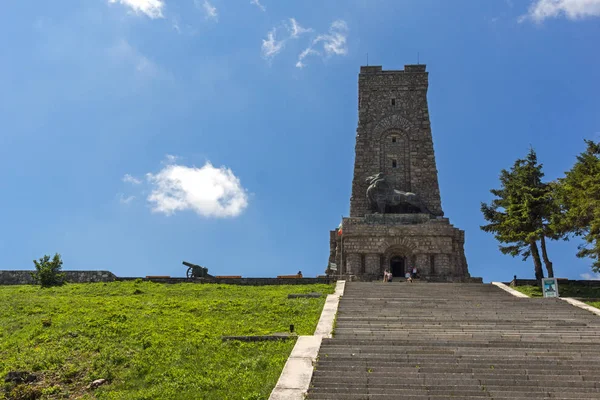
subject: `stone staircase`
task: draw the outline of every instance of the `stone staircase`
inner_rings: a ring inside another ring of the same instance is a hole
[[[519,299],[490,284],[375,282],[370,283],[348,282],[340,304],[333,338],[323,340],[307,397],[314,400],[403,399],[411,400],[456,399],[600,399],[600,317],[558,299]]]

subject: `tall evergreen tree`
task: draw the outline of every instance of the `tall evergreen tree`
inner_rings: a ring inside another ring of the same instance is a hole
[[[566,237],[557,231],[552,223],[554,215],[558,212],[558,208],[555,198],[556,194],[553,185],[543,182],[543,165],[539,163],[535,152],[532,147],[524,160],[519,160],[518,181],[523,191],[523,197],[524,205],[521,209],[523,220],[527,221],[526,225],[533,229],[531,233],[540,241],[541,253],[549,277],[554,277],[553,265],[548,256],[546,238],[554,240]]]
[[[500,243],[499,248],[503,254],[514,256],[521,255],[525,261],[530,255],[533,259],[536,280],[543,279],[542,258],[551,278],[554,274],[553,267],[547,253],[546,238],[556,239],[561,236],[553,231],[550,221],[555,209],[551,187],[542,181],[543,176],[542,165],[538,163],[535,151],[531,148],[526,158],[516,160],[510,171],[502,170],[500,176],[501,189],[493,189],[489,191],[496,197],[490,204],[482,203],[481,210],[485,219],[491,223],[480,227],[484,231],[492,233]],[[541,241],[542,257],[541,259],[536,240]]]
[[[577,257],[588,257],[592,259],[592,269],[596,272],[600,272],[600,142],[596,143],[590,140],[585,140],[587,147],[585,151],[577,156],[577,160],[570,171],[566,172],[565,177],[558,180],[556,187],[557,199],[562,212],[561,217],[555,220],[556,225],[564,232],[569,232],[584,238],[584,243],[579,248]]]

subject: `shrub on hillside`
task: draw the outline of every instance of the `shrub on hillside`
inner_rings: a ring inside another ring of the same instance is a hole
[[[56,253],[50,261],[50,256],[46,255],[38,260],[34,260],[36,271],[31,274],[36,283],[41,285],[43,287],[59,286],[64,284],[64,273],[62,273],[62,262],[60,254]]]

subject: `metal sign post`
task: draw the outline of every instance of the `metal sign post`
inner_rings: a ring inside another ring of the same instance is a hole
[[[559,297],[557,278],[542,278],[542,288],[543,294],[545,298],[552,297]]]

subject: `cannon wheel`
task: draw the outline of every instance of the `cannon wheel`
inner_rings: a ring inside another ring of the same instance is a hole
[[[195,277],[193,275],[193,268],[191,267],[190,266],[187,270],[186,275],[188,279]]]

